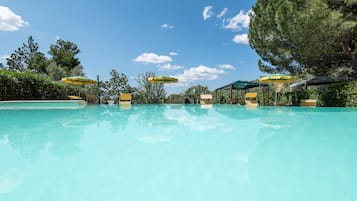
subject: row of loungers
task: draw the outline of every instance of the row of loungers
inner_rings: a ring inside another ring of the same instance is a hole
[[[248,106],[252,106],[254,107],[259,106],[258,99],[258,93],[246,93],[245,96],[245,105]],[[200,96],[200,101],[201,105],[210,104],[212,104],[212,100],[213,98],[211,94],[203,94],[201,95]],[[309,99],[304,99],[302,100],[301,101],[300,106],[315,107],[317,106],[317,100]]]
[[[258,106],[257,95],[257,93],[246,93],[245,98],[245,104],[248,106]],[[213,98],[211,94],[204,94],[200,95],[200,101],[201,105],[212,104],[212,100]]]
[[[245,104],[248,106],[252,106],[254,107],[259,105],[258,102],[258,93],[246,93],[245,96]],[[132,98],[132,94],[128,93],[121,93],[119,96],[119,105],[131,105]],[[212,94],[201,94],[200,97],[200,104],[203,105],[212,104],[212,98],[213,100]],[[317,100],[305,99],[301,101],[301,106],[317,107]],[[82,99],[78,96],[69,96],[67,97],[71,100],[80,100]],[[88,101],[90,101],[94,100],[95,96],[93,95],[88,95],[87,97]]]
[[[132,95],[129,93],[121,93],[119,96],[119,104],[122,105],[131,105]],[[97,97],[94,95],[87,95],[87,101],[93,103],[96,101]],[[82,100],[81,97],[73,95],[71,95],[67,97],[71,100]]]

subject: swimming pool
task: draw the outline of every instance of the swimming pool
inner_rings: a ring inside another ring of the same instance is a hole
[[[0,110],[0,200],[5,201],[21,200],[35,201],[101,201],[105,200],[162,201],[174,200],[197,201],[231,201],[244,200],[248,201],[325,200],[357,200],[357,153],[357,109],[351,108],[258,107],[257,109],[233,105],[215,105],[211,108],[202,108],[196,105],[134,105],[129,108],[114,106],[88,106],[81,110]]]

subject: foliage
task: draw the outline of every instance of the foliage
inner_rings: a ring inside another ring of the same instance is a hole
[[[145,74],[139,75],[138,76],[136,80],[137,82],[138,90],[136,94],[135,98],[138,103],[152,103],[150,104],[158,103],[162,103],[165,97],[166,93],[163,84],[156,83],[152,83],[148,81],[149,76],[150,77],[155,76],[155,73],[151,72],[146,72]]]
[[[85,94],[85,90],[80,87],[71,85],[67,85],[59,82],[54,82],[47,78],[47,77],[37,73],[23,72],[17,72],[5,70],[0,70],[0,100],[36,100],[43,99],[41,100],[52,99],[68,99],[67,96],[70,95],[81,93],[82,95]]]
[[[130,93],[132,89],[128,83],[128,80],[126,75],[122,73],[120,75],[114,68],[110,73],[110,77],[109,81],[100,81],[99,85],[99,90],[104,100],[113,100],[117,99],[120,93],[126,92]]]
[[[80,66],[80,60],[76,57],[80,52],[80,50],[77,45],[69,41],[65,41],[61,39],[57,39],[56,44],[50,46],[50,49],[48,53],[51,55],[51,60],[59,67],[63,68],[67,74],[67,76],[78,75],[83,75],[82,68],[84,67],[78,68],[74,71],[78,73],[77,74],[73,74],[73,69]]]
[[[53,62],[51,62],[46,68],[46,70],[48,74],[49,77],[53,80],[61,80],[61,78],[66,77],[66,71],[62,68],[58,66]]]
[[[187,98],[192,98],[197,102],[199,101],[201,93],[202,94],[208,94],[211,92],[209,91],[207,86],[197,85],[190,87],[184,91],[184,96]]]
[[[194,86],[190,87],[184,91],[184,95],[191,98],[197,98],[202,94],[207,94],[211,92],[209,91],[207,86],[197,85]]]
[[[9,58],[7,58],[7,63],[9,70],[11,70],[19,72],[29,71],[41,73],[46,73],[46,67],[48,63],[47,59],[43,53],[39,51],[39,47],[38,45],[34,40],[32,36],[29,36],[27,43],[27,44],[23,43],[22,47],[18,48],[15,52],[11,54]]]
[[[117,96],[122,92],[129,92],[127,91],[131,88],[130,87],[128,83],[128,80],[125,74],[121,73],[120,75],[116,70],[113,69],[110,73],[111,77],[108,83],[109,95],[113,96]]]
[[[324,86],[325,87],[311,88],[307,89],[309,90],[297,91],[290,92],[283,94],[281,92],[280,96],[286,96],[285,99],[290,98],[293,105],[300,105],[300,99],[316,99],[319,106],[332,107],[357,107],[357,81],[351,81],[349,82],[337,83]],[[281,102],[285,102],[282,99]]]
[[[260,70],[268,73],[287,72],[295,74],[303,74],[310,73],[316,75],[331,75],[352,77],[357,78],[357,1],[331,0],[277,0],[273,1],[265,0],[257,0],[256,4],[253,8],[250,24],[249,37],[250,44],[255,50],[261,58],[258,63]]]
[[[49,53],[51,56],[51,60],[47,59],[43,53],[39,51],[39,46],[34,40],[32,36],[29,36],[27,43],[28,44],[24,44],[13,52],[7,60],[7,65],[9,70],[20,72],[33,72],[45,74],[48,74],[51,79],[55,80],[59,80],[63,77],[68,76],[84,76],[83,67],[80,63],[79,59],[75,57],[80,51],[76,44],[68,41],[60,40],[62,39],[57,40],[55,45],[51,45]]]

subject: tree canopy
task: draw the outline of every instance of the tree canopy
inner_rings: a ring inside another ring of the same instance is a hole
[[[207,94],[211,92],[209,91],[207,86],[197,85],[195,85],[190,87],[184,91],[184,96],[192,98],[197,98],[202,94]]]
[[[3,66],[1,67],[12,71],[23,72],[33,72],[37,73],[46,74],[53,80],[59,80],[63,77],[68,76],[83,76],[84,74],[82,65],[80,65],[80,60],[76,56],[80,51],[77,45],[69,41],[65,41],[61,39],[57,40],[55,44],[50,47],[49,53],[51,57],[48,59],[45,54],[39,51],[39,45],[35,42],[33,37],[29,36],[27,43],[23,43],[21,47],[17,48],[10,56],[7,60],[7,67]]]
[[[80,50],[76,44],[69,41],[65,41],[61,39],[57,39],[56,44],[50,46],[49,54],[51,55],[51,59],[57,66],[62,68],[66,71],[68,75],[79,75],[83,74],[82,68],[84,67],[80,66],[80,62],[79,58],[75,57],[80,53]]]
[[[311,74],[318,75],[331,75],[357,78],[357,1],[353,0],[257,0],[256,4],[253,8],[251,15],[249,38],[250,45],[257,53],[261,58],[258,63],[260,70],[264,72],[273,73]]]
[[[107,92],[108,91],[108,96],[112,96],[116,97],[119,96],[120,93],[129,92],[130,92],[130,85],[128,84],[128,80],[126,75],[122,73],[120,74],[114,69],[111,70],[110,75],[111,76],[109,80],[105,82]]]
[[[46,71],[46,66],[48,65],[48,61],[44,54],[43,53],[39,51],[39,45],[35,42],[33,37],[29,36],[27,43],[27,44],[23,43],[23,45],[16,50],[11,54],[9,58],[7,58],[7,64],[9,69],[15,71],[21,72],[26,71],[31,71],[39,73],[45,73]]]
[[[146,72],[145,74],[139,75],[137,79],[136,78],[138,88],[137,97],[139,102],[144,103],[160,103],[164,100],[166,93],[164,87],[164,85],[160,83],[152,83],[148,81],[148,78],[151,77],[155,76],[155,73],[151,72]]]

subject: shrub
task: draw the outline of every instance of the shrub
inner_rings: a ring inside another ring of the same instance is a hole
[[[4,70],[0,70],[0,100],[38,100],[61,99],[68,99],[66,96],[79,93],[83,95],[85,94],[85,90],[82,87],[55,82],[51,80],[47,77],[43,75],[35,73],[23,72],[16,72]]]

